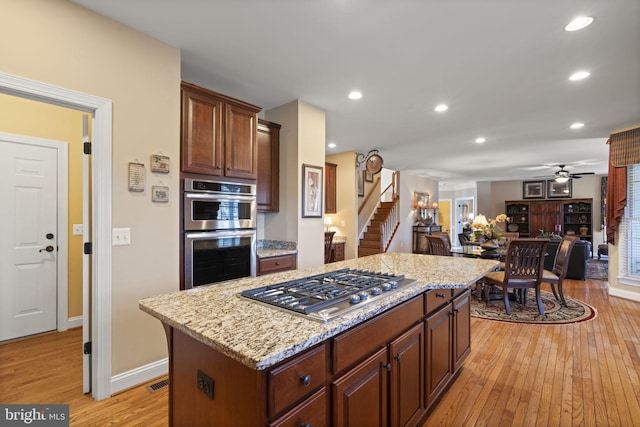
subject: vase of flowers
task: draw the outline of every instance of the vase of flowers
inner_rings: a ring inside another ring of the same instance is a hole
[[[492,249],[498,248],[498,240],[503,236],[496,228],[496,224],[505,222],[508,217],[504,214],[500,214],[494,219],[487,219],[483,214],[479,214],[471,225],[472,231],[473,229],[472,239],[480,243],[491,242]]]

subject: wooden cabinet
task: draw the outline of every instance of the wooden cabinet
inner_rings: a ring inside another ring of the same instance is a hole
[[[330,163],[325,163],[325,208],[324,212],[333,214],[337,213],[337,165]]]
[[[561,224],[561,202],[546,200],[547,201],[531,202],[530,209],[530,217],[531,229],[530,233],[533,233],[532,238],[538,236],[542,230],[546,233],[550,233],[555,231],[557,225]]]
[[[429,254],[430,252],[428,240],[426,236],[429,234],[442,231],[442,226],[438,225],[430,225],[428,226],[413,226],[413,253]]]
[[[466,290],[439,289],[426,292],[396,306],[311,348],[262,371],[250,368],[166,324],[170,358],[170,425],[208,425],[215,426],[238,425],[297,426],[303,425],[366,426],[417,426],[424,422],[428,408],[454,377],[460,363],[468,353],[470,340],[469,299],[470,292]],[[200,371],[210,377],[214,385],[214,400],[199,390],[197,380]]]
[[[388,397],[388,374],[387,370],[388,358],[388,348],[383,347],[357,366],[332,383],[333,395],[333,425],[337,427],[360,426],[383,427],[387,425]]]
[[[457,291],[443,290],[436,290],[427,292],[427,307],[429,307],[429,296],[433,295],[431,307],[439,307],[427,315],[425,322],[426,351],[426,405],[428,409],[437,399],[450,382],[452,378],[462,365],[463,361],[470,352],[471,335],[470,324],[470,290],[465,290],[451,300],[452,296],[457,294]],[[445,304],[441,305],[444,299]]]
[[[345,260],[345,243],[343,242],[334,242],[336,243],[332,243],[332,247],[331,250],[333,251],[333,255],[332,260],[338,262],[336,261],[341,261]]]
[[[296,270],[297,256],[294,254],[286,254],[288,255],[283,255],[265,258],[258,258],[257,273],[258,276],[273,273],[292,270]]]
[[[181,164],[183,172],[255,180],[257,176],[257,113],[261,111],[259,107],[228,97],[183,81],[181,86],[182,94]]]
[[[258,124],[257,145],[258,160],[257,173],[257,210],[263,212],[279,212],[279,136],[281,125],[259,119]]]
[[[560,226],[560,235],[569,234],[578,235],[581,239],[592,241],[593,237],[593,198],[583,199],[539,200],[505,201],[505,212],[508,216],[507,231],[516,231],[520,233],[520,237],[538,237],[542,229],[545,233],[557,232],[556,225]]]

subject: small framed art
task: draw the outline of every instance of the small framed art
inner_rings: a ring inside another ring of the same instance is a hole
[[[547,180],[547,198],[572,198],[572,180],[570,179],[567,181],[562,183],[554,180]]]
[[[154,202],[163,203],[167,203],[169,200],[169,187],[167,186],[152,186],[152,201]]]
[[[151,155],[150,166],[152,172],[163,173],[170,173],[170,158],[167,156],[156,154]]]
[[[321,218],[323,213],[323,167],[304,164],[302,166],[302,218]]]
[[[145,187],[145,169],[144,164],[131,162],[128,165],[128,190],[132,192],[143,192]]]
[[[541,199],[545,198],[545,181],[523,181],[523,199]]]

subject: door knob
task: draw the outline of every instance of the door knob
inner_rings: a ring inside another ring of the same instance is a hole
[[[44,251],[48,252],[52,252],[54,251],[54,247],[50,245],[43,249],[40,249],[39,252],[43,252]]]
[[[47,233],[46,236],[46,238],[50,240],[54,238],[54,234],[52,233]]]

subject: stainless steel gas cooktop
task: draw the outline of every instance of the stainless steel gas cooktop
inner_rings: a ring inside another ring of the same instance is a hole
[[[325,322],[378,300],[416,283],[416,280],[406,278],[402,275],[394,275],[363,270],[344,269],[335,271],[243,291],[240,296],[303,315],[312,319]]]

